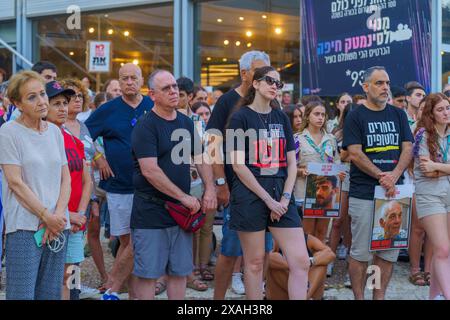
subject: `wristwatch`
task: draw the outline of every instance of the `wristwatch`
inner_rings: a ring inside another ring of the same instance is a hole
[[[224,186],[226,183],[226,179],[224,178],[220,178],[215,181],[216,186]]]
[[[286,192],[282,194],[282,198],[283,197],[288,200],[291,200],[291,194]]]
[[[314,266],[315,264],[315,258],[313,257],[311,257],[309,258],[310,262],[310,266]]]

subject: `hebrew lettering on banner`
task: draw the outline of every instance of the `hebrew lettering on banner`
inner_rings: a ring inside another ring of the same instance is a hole
[[[304,50],[303,67],[303,94],[317,94],[325,96],[335,96],[343,92],[354,94],[361,92],[361,76],[366,68],[376,65],[385,66],[395,83],[400,84],[413,80],[420,82],[429,91],[431,84],[431,39],[429,35],[431,31],[431,11],[430,0],[417,1],[403,0],[304,0],[301,8],[304,14],[303,29],[303,46]],[[336,78],[343,79],[336,83]]]

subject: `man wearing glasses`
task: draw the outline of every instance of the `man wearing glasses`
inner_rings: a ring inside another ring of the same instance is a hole
[[[167,273],[167,289],[168,299],[181,300],[185,298],[187,278],[193,271],[193,233],[182,230],[161,202],[168,201],[181,204],[195,213],[201,208],[206,214],[213,214],[217,206],[216,195],[211,166],[202,162],[202,147],[196,146],[195,142],[200,140],[190,118],[177,111],[179,96],[178,84],[171,73],[163,70],[156,70],[150,75],[148,83],[151,98],[156,106],[140,120],[132,134],[132,147],[135,158],[134,177],[135,194],[131,218],[132,240],[135,253],[133,275],[137,277],[136,286],[136,297],[141,300],[154,300],[156,280]],[[201,202],[190,194],[190,165],[191,155],[205,187]],[[184,150],[180,155],[179,145]]]
[[[133,201],[133,163],[131,147],[131,134],[140,116],[152,109],[153,103],[150,98],[141,94],[140,90],[143,84],[142,70],[131,62],[121,67],[119,71],[119,82],[122,95],[104,104],[89,117],[85,123],[89,130],[94,141],[102,135],[104,141],[105,153],[109,166],[102,165],[100,171],[101,181],[99,186],[107,192],[108,209],[110,213],[111,235],[119,238],[121,244],[108,280],[105,286],[108,289],[101,299],[106,300],[118,300],[117,293],[130,275],[133,267],[133,252],[130,240],[130,220]],[[134,296],[133,291],[133,285],[129,282],[129,293],[131,300]],[[107,162],[102,156],[95,162]]]

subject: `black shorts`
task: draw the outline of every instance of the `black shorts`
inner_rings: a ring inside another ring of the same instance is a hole
[[[256,232],[265,230],[269,227],[284,228],[297,228],[302,227],[301,219],[296,206],[294,196],[292,196],[287,212],[282,217],[279,222],[276,221],[272,222],[270,218],[270,210],[266,205],[256,194],[251,191],[235,176],[232,187],[231,196],[231,210],[230,229],[238,231],[251,232]],[[284,188],[285,178],[261,177],[256,177],[259,183],[276,201],[280,201]]]

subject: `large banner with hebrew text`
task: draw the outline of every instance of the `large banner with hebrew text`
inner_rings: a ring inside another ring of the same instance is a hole
[[[431,85],[431,6],[428,0],[305,0],[302,3],[303,16],[302,25],[302,43],[303,47],[302,74],[302,85],[303,95],[315,94],[323,96],[336,96],[343,92],[354,94],[362,92],[361,84],[363,71],[372,66],[385,66],[391,78],[392,84],[401,86],[410,81],[419,81],[429,92]]]

